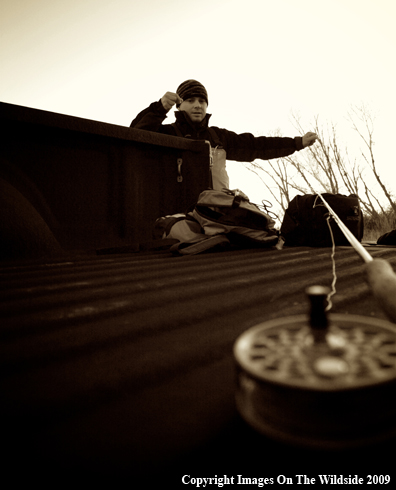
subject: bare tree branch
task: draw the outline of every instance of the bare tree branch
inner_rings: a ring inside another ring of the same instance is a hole
[[[378,184],[382,190],[394,213],[396,214],[396,204],[387,188],[383,182],[377,170],[373,152],[374,142],[373,138],[374,128],[374,119],[364,105],[359,106],[361,107],[353,107],[349,113],[349,119],[352,124],[353,129],[357,132],[367,149],[369,156],[366,153],[362,152],[363,157],[372,171]],[[363,123],[363,129],[362,131],[356,121],[357,119]]]
[[[302,152],[296,152],[284,158],[260,163],[254,162],[246,164],[247,168],[256,174],[264,184],[280,208],[285,211],[290,201],[296,193],[303,194],[320,192],[358,194],[363,212],[373,226],[377,226],[382,216],[393,223],[396,215],[396,205],[377,171],[373,150],[374,144],[373,136],[374,128],[373,119],[365,108],[354,108],[349,116],[354,130],[358,133],[366,148],[362,153],[363,159],[350,158],[347,148],[341,150],[335,125],[331,124],[324,127],[320,124],[318,115],[314,119],[314,123],[309,126],[317,133],[319,142]],[[362,160],[368,166],[391,206],[392,213],[386,210],[380,200],[366,184],[363,173],[364,163],[361,167]],[[301,135],[306,134],[299,117],[293,114],[294,125]],[[358,125],[357,118],[363,122],[363,129]]]

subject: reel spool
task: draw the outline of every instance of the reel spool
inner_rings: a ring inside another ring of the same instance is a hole
[[[235,342],[234,353],[237,365],[237,381],[236,402],[238,411],[248,424],[263,434],[279,441],[309,448],[338,449],[355,447],[380,441],[396,435],[396,328],[390,323],[377,319],[354,315],[333,314],[327,315],[325,311],[325,302],[329,289],[319,286],[312,286],[306,290],[311,303],[311,316],[302,315],[278,319],[259,324],[245,331]]]

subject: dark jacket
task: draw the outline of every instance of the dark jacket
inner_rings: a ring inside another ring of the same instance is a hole
[[[191,122],[188,116],[183,111],[175,112],[176,120],[176,124],[183,136],[193,139],[210,141],[212,146],[218,146],[220,142],[227,154],[227,160],[250,162],[257,158],[265,160],[287,156],[303,148],[302,143],[302,137],[288,138],[290,137],[268,137],[262,136],[256,137],[249,133],[237,134],[228,130],[212,126],[212,128],[220,141],[215,141],[213,135],[208,129],[208,125],[211,115],[207,114],[202,122],[197,125]],[[131,124],[132,128],[147,130],[160,133],[177,136],[177,130],[170,124],[162,124],[166,116],[167,112],[162,105],[161,100],[153,103],[147,108],[138,114]]]

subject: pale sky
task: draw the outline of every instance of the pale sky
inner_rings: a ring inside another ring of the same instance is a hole
[[[366,103],[376,116],[374,139],[377,163],[396,195],[394,142],[396,103],[393,91],[396,84],[395,52],[396,44],[396,0],[203,0],[196,2],[172,0],[1,0],[0,9],[0,101],[129,127],[135,115],[167,91],[174,91],[182,81],[194,77],[206,86],[209,96],[208,112],[213,114],[211,124],[238,132],[251,132],[256,135],[266,135],[278,129],[286,136],[298,135],[291,122],[291,112],[299,113],[308,122],[318,115],[322,123],[334,122],[345,145],[356,145],[345,117],[352,104]],[[232,162],[231,179],[249,194],[250,190],[243,187],[234,172],[240,164]],[[249,176],[245,185],[254,186]],[[172,111],[168,119],[173,122]]]

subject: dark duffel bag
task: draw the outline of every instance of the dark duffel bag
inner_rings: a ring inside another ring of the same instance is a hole
[[[328,225],[327,219],[329,212],[318,195],[310,194],[305,195],[298,195],[290,202],[285,214],[282,224],[280,233],[285,241],[285,245],[292,246],[304,246],[327,247],[332,246],[332,240]],[[322,195],[324,199],[342,221],[359,241],[362,241],[364,227],[362,210],[361,212],[358,195],[353,195],[347,196],[338,194],[324,193]],[[349,245],[349,243],[340,229],[334,220],[330,218],[330,224],[334,239],[335,245]]]
[[[377,244],[382,245],[396,245],[396,229],[393,230],[382,235],[377,239]]]

